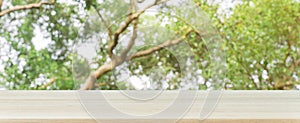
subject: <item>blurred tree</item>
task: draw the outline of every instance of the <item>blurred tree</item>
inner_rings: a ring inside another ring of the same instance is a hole
[[[71,51],[70,48],[76,41],[78,27],[74,26],[75,21],[83,21],[80,20],[77,12],[74,11],[79,8],[75,5],[71,5],[63,3],[56,3],[55,1],[43,2],[36,0],[25,0],[4,1],[0,0],[2,10],[0,13],[0,24],[2,28],[0,30],[1,41],[0,42],[3,47],[1,47],[1,60],[3,60],[4,72],[0,74],[1,82],[5,84],[8,89],[72,89],[74,84],[72,78],[71,59],[70,55]],[[47,47],[43,48],[37,48],[42,44],[46,44],[45,39],[50,40]],[[44,36],[38,38],[36,37],[36,33]],[[36,32],[37,28],[42,32]],[[34,44],[34,38],[37,43],[38,44]],[[55,86],[51,86],[53,82]]]
[[[224,21],[218,21],[217,26],[227,43],[227,62],[228,66],[227,77],[229,80],[226,84],[226,89],[294,89],[300,82],[299,78],[300,74],[299,68],[300,56],[300,37],[299,33],[300,25],[300,9],[299,2],[292,0],[247,0],[233,8],[232,13],[228,18],[223,17]]]
[[[19,0],[9,2],[0,0],[0,19],[0,46],[0,56],[4,66],[4,72],[0,74],[0,81],[9,89],[72,89],[77,88],[78,84],[82,84],[81,89],[166,89],[205,89],[225,87],[227,89],[294,89],[299,82],[300,46],[299,33],[300,11],[299,2],[292,0],[252,0],[243,1],[226,13],[221,13],[221,4],[206,0],[193,0],[193,3],[180,1],[180,5],[187,4],[191,7],[181,8],[165,1],[154,1],[150,4],[145,1],[139,3],[120,0],[115,1],[75,0],[71,3],[63,3],[54,1],[42,2],[38,0],[18,1]],[[96,40],[95,55],[92,60],[85,59],[79,51],[73,50],[73,45],[79,46]],[[125,79],[121,79],[124,74],[137,79],[143,79],[151,82],[152,87],[137,88]],[[33,44],[37,28],[44,35],[44,39],[50,40],[46,47],[39,49]],[[223,53],[227,53],[227,68],[223,69],[225,61]],[[156,7],[155,15],[147,10],[152,7]],[[223,79],[224,71],[216,71],[227,69],[225,83]],[[183,43],[189,44],[189,49],[185,49]],[[148,7],[138,5],[148,3]],[[182,62],[182,58],[188,60]]]
[[[96,19],[93,18],[94,14],[91,14],[91,20],[86,23],[84,36],[85,40],[88,40],[96,34],[105,36],[101,36],[102,41],[99,41],[101,49],[109,49],[107,50],[99,50],[98,55],[102,57],[95,59],[99,66],[89,75],[84,85],[81,89],[93,89],[95,86],[95,80],[97,79],[101,89],[116,89],[125,86],[124,89],[131,88],[127,81],[119,81],[122,70],[121,69],[130,71],[125,74],[139,78],[143,77],[149,79],[146,81],[151,81],[152,85],[151,89],[162,89],[160,88],[171,89],[182,88],[184,85],[180,76],[183,76],[183,69],[180,69],[175,55],[187,56],[191,54],[189,51],[182,54],[174,54],[177,50],[182,52],[185,49],[175,48],[171,50],[167,48],[180,43],[184,40],[197,40],[191,37],[200,36],[199,32],[200,31],[193,27],[191,23],[185,23],[192,17],[196,17],[196,13],[187,13],[172,6],[166,6],[164,1],[153,1],[147,6],[138,7],[135,2],[127,3],[122,0],[117,1],[119,2],[112,2],[108,1],[101,4],[90,3],[91,5],[90,9],[92,13],[96,13],[99,17]],[[172,81],[168,80],[164,77],[159,78],[158,75],[152,75],[160,72],[162,76],[163,75],[179,73],[172,78]],[[155,14],[147,14],[146,10],[154,6],[160,7]],[[194,88],[198,88],[197,81],[195,81],[193,86],[188,87],[189,89]],[[192,18],[194,25],[201,21]],[[166,24],[161,23],[164,18],[170,23]],[[178,13],[178,16],[174,16],[170,13]],[[156,76],[156,78],[147,78],[150,76]],[[128,42],[124,46],[122,42]],[[145,45],[135,45],[141,43]],[[163,12],[164,8],[168,10]],[[157,69],[159,72],[153,72]],[[189,74],[193,73],[191,69]],[[183,3],[187,5],[191,3]],[[97,25],[96,30],[94,25]],[[195,70],[198,68],[192,68]],[[118,69],[115,72],[114,69]]]

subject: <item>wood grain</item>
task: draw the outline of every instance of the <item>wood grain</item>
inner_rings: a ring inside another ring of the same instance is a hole
[[[95,100],[92,95],[101,93],[111,102],[113,102],[115,106],[123,108],[121,110],[133,113],[144,113],[155,112],[163,109],[169,102],[173,102],[179,92],[177,91],[166,91],[150,103],[147,107],[143,106],[143,102],[131,100],[120,95],[120,91],[85,91],[84,94],[90,94],[90,97],[80,97],[82,96],[79,91],[0,91],[0,122],[7,123],[23,122],[30,123],[40,123],[38,122],[48,123],[52,122],[59,123],[71,122],[78,123],[114,122],[161,122],[172,122],[175,120],[167,117],[163,118],[149,119],[111,118],[94,120],[91,112],[86,110],[86,102],[95,103],[99,106],[101,106],[108,102],[104,100]],[[199,120],[199,113],[208,93],[207,91],[197,91],[198,96],[186,115],[177,122],[196,123],[200,122],[209,123],[254,123],[258,122],[275,123],[300,123],[300,91],[223,91],[218,103],[213,111],[206,120]],[[178,106],[191,102],[189,102],[192,97],[187,97],[181,100]],[[144,92],[136,91],[131,91],[129,93],[143,96]],[[110,111],[104,111],[109,115]],[[82,101],[83,98],[86,101]]]

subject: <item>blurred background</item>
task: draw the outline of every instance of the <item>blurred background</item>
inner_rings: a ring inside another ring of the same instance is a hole
[[[94,84],[94,89],[109,90],[156,90],[160,89],[173,90],[202,90],[213,89],[240,90],[300,90],[300,0],[193,0],[187,3],[182,2],[198,8],[196,12],[177,8],[179,4],[164,3],[148,10],[138,18],[138,36],[135,43],[129,53],[144,50],[155,46],[144,46],[149,43],[158,44],[186,33],[186,29],[192,28],[195,32],[184,37],[184,41],[189,47],[190,52],[180,52],[193,56],[180,63],[171,49],[161,49],[142,57],[128,61],[98,77]],[[0,90],[70,90],[79,89],[86,81],[91,73],[110,61],[109,52],[109,34],[108,25],[113,34],[125,23],[129,14],[130,4],[129,0],[57,0],[53,1],[37,0],[0,0]],[[213,36],[209,34],[217,35],[217,39],[226,58],[220,61],[226,63],[226,74],[221,83],[215,84],[213,78],[216,61],[212,60],[207,44],[210,40],[205,39]],[[127,45],[134,30],[134,25],[132,22],[125,31],[121,33],[117,47],[113,52],[118,55]],[[135,2],[141,11],[148,2],[147,0]],[[173,15],[174,12],[189,16],[183,19]],[[202,29],[193,29],[194,24],[202,25]],[[179,64],[184,64],[187,70],[183,70]]]

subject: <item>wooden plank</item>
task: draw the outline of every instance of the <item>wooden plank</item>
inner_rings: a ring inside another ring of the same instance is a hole
[[[157,93],[157,91],[148,92],[136,91],[86,91],[82,92],[77,91],[0,91],[0,122],[43,122],[47,123],[58,122],[64,122],[91,123],[99,121],[102,122],[175,122],[176,118],[167,116],[150,119],[144,118],[136,119],[120,117],[118,118],[106,118],[94,120],[95,116],[89,107],[90,106],[96,106],[95,111],[98,107],[105,106],[108,102],[120,111],[133,114],[138,114],[157,113],[176,100],[179,93],[178,91],[165,91],[162,93]],[[204,103],[206,103],[207,91],[199,91],[195,93],[198,95],[194,101],[190,109],[179,122],[232,123],[266,122],[267,123],[280,123],[284,122],[291,123],[300,123],[300,91],[223,91],[218,103],[207,119],[203,121],[199,119],[200,112]],[[139,101],[130,99],[123,95],[124,93],[132,96],[141,97],[145,97],[145,95],[154,94],[160,94],[150,101]],[[194,96],[186,96],[176,103],[178,107],[190,104]],[[114,111],[106,110],[103,112],[107,115],[114,115]],[[101,100],[94,96],[101,94],[107,99]],[[196,92],[189,91],[191,94]],[[209,97],[210,99],[214,99],[214,97]],[[180,112],[182,111],[177,111],[172,113]]]

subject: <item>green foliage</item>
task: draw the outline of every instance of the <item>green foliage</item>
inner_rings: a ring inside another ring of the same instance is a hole
[[[13,51],[17,52],[11,56],[8,61],[4,63],[5,67],[4,71],[1,75],[3,79],[2,83],[6,84],[8,89],[73,89],[74,83],[72,79],[71,62],[69,55],[72,51],[72,45],[76,43],[76,40],[78,31],[77,27],[73,25],[78,16],[74,9],[76,9],[76,5],[67,5],[62,3],[47,7],[43,7],[39,9],[33,9],[24,11],[14,12],[14,14],[9,14],[9,16],[3,18],[19,24],[16,31],[14,30],[3,28],[0,30],[1,34],[0,35],[6,39],[11,48],[6,52],[8,54]],[[34,28],[39,27],[46,38],[50,39],[51,41],[47,48],[41,49],[36,49],[32,41],[34,34]],[[14,1],[12,5],[20,5],[39,2],[37,1],[29,1],[23,2]],[[41,87],[52,79],[56,79],[55,83],[51,84],[47,87]],[[15,54],[17,57],[12,58]],[[2,22],[4,26],[6,22]]]
[[[231,89],[292,89],[299,81],[293,75],[299,76],[299,65],[296,64],[300,58],[299,53],[300,40],[299,33],[299,18],[300,8],[299,3],[292,0],[275,0],[271,1],[267,0],[254,0],[250,1],[244,1],[244,3],[235,7],[231,16],[225,20],[222,27],[221,27],[223,35],[226,36],[228,49],[227,51],[228,55],[227,59],[229,70],[227,74],[229,81],[230,79],[229,85],[233,85]],[[253,78],[253,76],[257,76],[257,78]],[[263,75],[264,73],[268,75]]]
[[[185,49],[179,46],[162,49],[148,56],[135,59],[126,63],[118,68],[128,70],[130,75],[140,77],[152,77],[151,81],[158,86],[151,89],[179,89],[186,85],[185,80],[193,82],[203,78],[202,83],[194,83],[191,87],[183,89],[205,89],[225,87],[225,89],[294,89],[299,83],[300,71],[299,67],[300,63],[300,7],[299,2],[292,0],[245,0],[230,10],[231,14],[227,16],[220,12],[220,4],[216,3],[212,4],[206,0],[193,0],[192,7],[198,6],[195,12],[187,12],[190,8],[179,9],[175,7],[163,5],[159,7],[157,14],[153,15],[147,13],[140,16],[138,24],[138,40],[148,45],[135,45],[129,53],[129,55],[139,51],[147,49],[169,40],[175,39],[185,34],[188,28],[197,31],[185,36],[185,43],[189,45],[190,49]],[[0,24],[0,45],[6,44],[10,47],[6,49],[7,60],[0,54],[3,61],[4,71],[0,73],[0,85],[4,85],[8,89],[64,89],[77,89],[79,85],[83,83],[89,74],[110,60],[107,49],[109,40],[108,27],[114,32],[123,25],[129,13],[129,2],[122,0],[101,2],[94,0],[74,0],[76,4],[58,3],[34,9],[17,11],[1,17]],[[118,70],[107,72],[97,80],[98,89],[135,89],[135,87],[122,80],[118,81]],[[213,58],[215,54],[211,51],[218,49],[222,53],[226,53],[227,70],[225,84],[213,85],[215,70],[221,66]],[[93,59],[92,63],[73,51],[73,45],[92,41],[96,38],[99,39],[95,57]],[[35,31],[39,27],[44,39],[50,39],[49,45],[42,49],[37,49],[32,40],[36,36]],[[120,43],[114,51],[117,55],[127,47],[120,44],[127,41],[132,34],[133,25],[131,24],[120,36]],[[186,67],[189,73],[183,74],[185,70],[179,67],[180,60],[177,56],[190,56],[196,66],[192,68]],[[24,5],[37,2],[41,0],[13,0],[11,6]],[[167,85],[162,82],[168,74],[173,74],[173,78],[168,78]],[[56,82],[47,84],[52,78]],[[9,8],[3,5],[2,10]],[[99,17],[100,13],[104,20]]]

